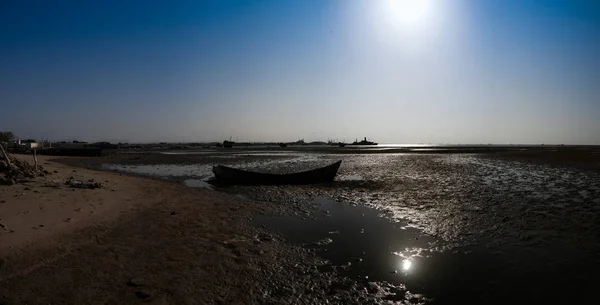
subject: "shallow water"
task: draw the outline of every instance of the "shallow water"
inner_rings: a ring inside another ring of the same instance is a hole
[[[206,181],[198,179],[187,179],[183,181],[183,184],[188,187],[197,188],[201,188],[214,189],[214,186],[211,184],[206,182]]]
[[[448,304],[528,304],[542,302],[549,304],[578,301],[591,301],[592,281],[586,281],[584,273],[578,273],[578,268],[586,268],[585,263],[573,262],[558,266],[543,263],[543,257],[527,258],[526,250],[516,249],[518,257],[497,249],[480,246],[457,247],[450,251],[438,251],[434,237],[426,235],[419,229],[408,227],[406,221],[393,222],[378,210],[362,206],[354,206],[319,197],[315,200],[320,204],[310,220],[292,216],[272,217],[258,217],[256,222],[282,234],[288,240],[317,250],[318,254],[330,262],[320,268],[322,272],[336,272],[364,283],[384,281],[407,289],[411,293],[426,297],[423,303]],[[552,291],[570,291],[570,293],[556,294]],[[529,265],[532,259],[540,266]],[[591,280],[594,273],[587,273]]]

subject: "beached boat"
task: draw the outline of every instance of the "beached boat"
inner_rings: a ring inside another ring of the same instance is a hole
[[[333,181],[341,164],[342,160],[324,167],[302,172],[287,174],[276,174],[248,171],[229,167],[221,165],[214,166],[213,171],[217,184],[234,185],[273,185],[296,184],[313,184]]]

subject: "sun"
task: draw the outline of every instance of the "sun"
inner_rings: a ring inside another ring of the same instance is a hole
[[[425,26],[430,21],[433,7],[433,0],[384,0],[385,4],[385,9],[393,23],[405,27],[412,27],[410,28]]]

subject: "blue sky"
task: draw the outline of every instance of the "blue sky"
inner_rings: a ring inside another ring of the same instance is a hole
[[[220,141],[231,136],[247,141],[325,140],[329,138],[352,140],[366,136],[381,143],[533,143],[600,144],[600,2],[592,0],[429,0],[430,6],[416,19],[415,0],[343,1],[339,0],[183,1],[63,1],[0,1],[0,80],[1,130],[13,130],[18,136],[61,140],[158,141]]]

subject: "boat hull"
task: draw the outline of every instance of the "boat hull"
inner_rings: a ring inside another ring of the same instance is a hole
[[[217,184],[228,185],[279,185],[302,184],[313,184],[330,182],[334,180],[342,161],[341,160],[333,164],[320,168],[307,171],[289,174],[275,174],[247,171],[220,165],[214,166],[213,171]]]

